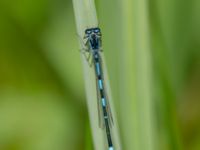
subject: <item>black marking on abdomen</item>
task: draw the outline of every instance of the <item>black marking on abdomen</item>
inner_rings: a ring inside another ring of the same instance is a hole
[[[105,119],[105,123],[106,131],[107,139],[109,147],[113,147],[113,145],[110,131],[108,120],[108,119],[109,118]]]

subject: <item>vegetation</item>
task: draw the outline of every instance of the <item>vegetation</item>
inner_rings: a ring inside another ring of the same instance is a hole
[[[96,5],[99,22],[103,35],[103,46],[113,100],[119,125],[122,150],[200,150],[200,100],[200,68],[200,28],[200,8],[200,2],[193,0],[189,1],[183,0],[167,0],[163,1],[155,0],[116,0],[96,0]],[[84,84],[83,69],[82,69],[75,22],[73,10],[72,1],[56,0],[52,1],[44,0],[24,1],[20,0],[12,1],[1,0],[0,5],[0,122],[0,150],[63,150],[67,149],[74,150],[91,150],[93,146],[88,114]]]

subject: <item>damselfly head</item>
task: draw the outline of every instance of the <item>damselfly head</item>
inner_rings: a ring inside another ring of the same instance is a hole
[[[100,48],[101,46],[101,33],[100,28],[96,27],[97,28],[89,28],[85,30],[85,32],[84,39],[88,39],[87,40],[86,44],[88,44],[87,46],[91,47],[89,48],[94,50],[96,50]]]

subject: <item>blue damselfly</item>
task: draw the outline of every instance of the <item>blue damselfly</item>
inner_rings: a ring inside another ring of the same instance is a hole
[[[102,49],[102,39],[101,41],[102,36],[101,31],[99,27],[94,27],[96,28],[89,28],[85,30],[85,34],[83,38],[83,44],[84,48],[82,51],[85,56],[91,67],[94,66],[94,70],[96,79],[96,84],[98,105],[99,121],[99,126],[103,129],[105,129],[109,150],[114,150],[112,138],[111,133],[111,128],[113,125],[113,120],[110,107],[109,104],[105,83],[103,71],[103,64],[101,55]],[[87,53],[88,55],[85,54]]]

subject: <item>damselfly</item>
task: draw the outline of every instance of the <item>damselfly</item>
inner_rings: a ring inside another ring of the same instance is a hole
[[[84,41],[84,47],[83,52],[86,58],[90,65],[90,66],[94,66],[94,70],[96,78],[96,83],[98,106],[99,120],[99,124],[102,129],[105,129],[109,150],[114,150],[113,145],[112,137],[111,134],[111,130],[110,130],[113,124],[113,120],[110,107],[109,104],[108,97],[106,92],[104,76],[103,71],[103,64],[101,55],[102,49],[102,42],[101,38],[102,36],[100,28],[96,27],[97,28],[89,28],[85,30]],[[85,55],[85,53],[88,53],[88,55]]]

